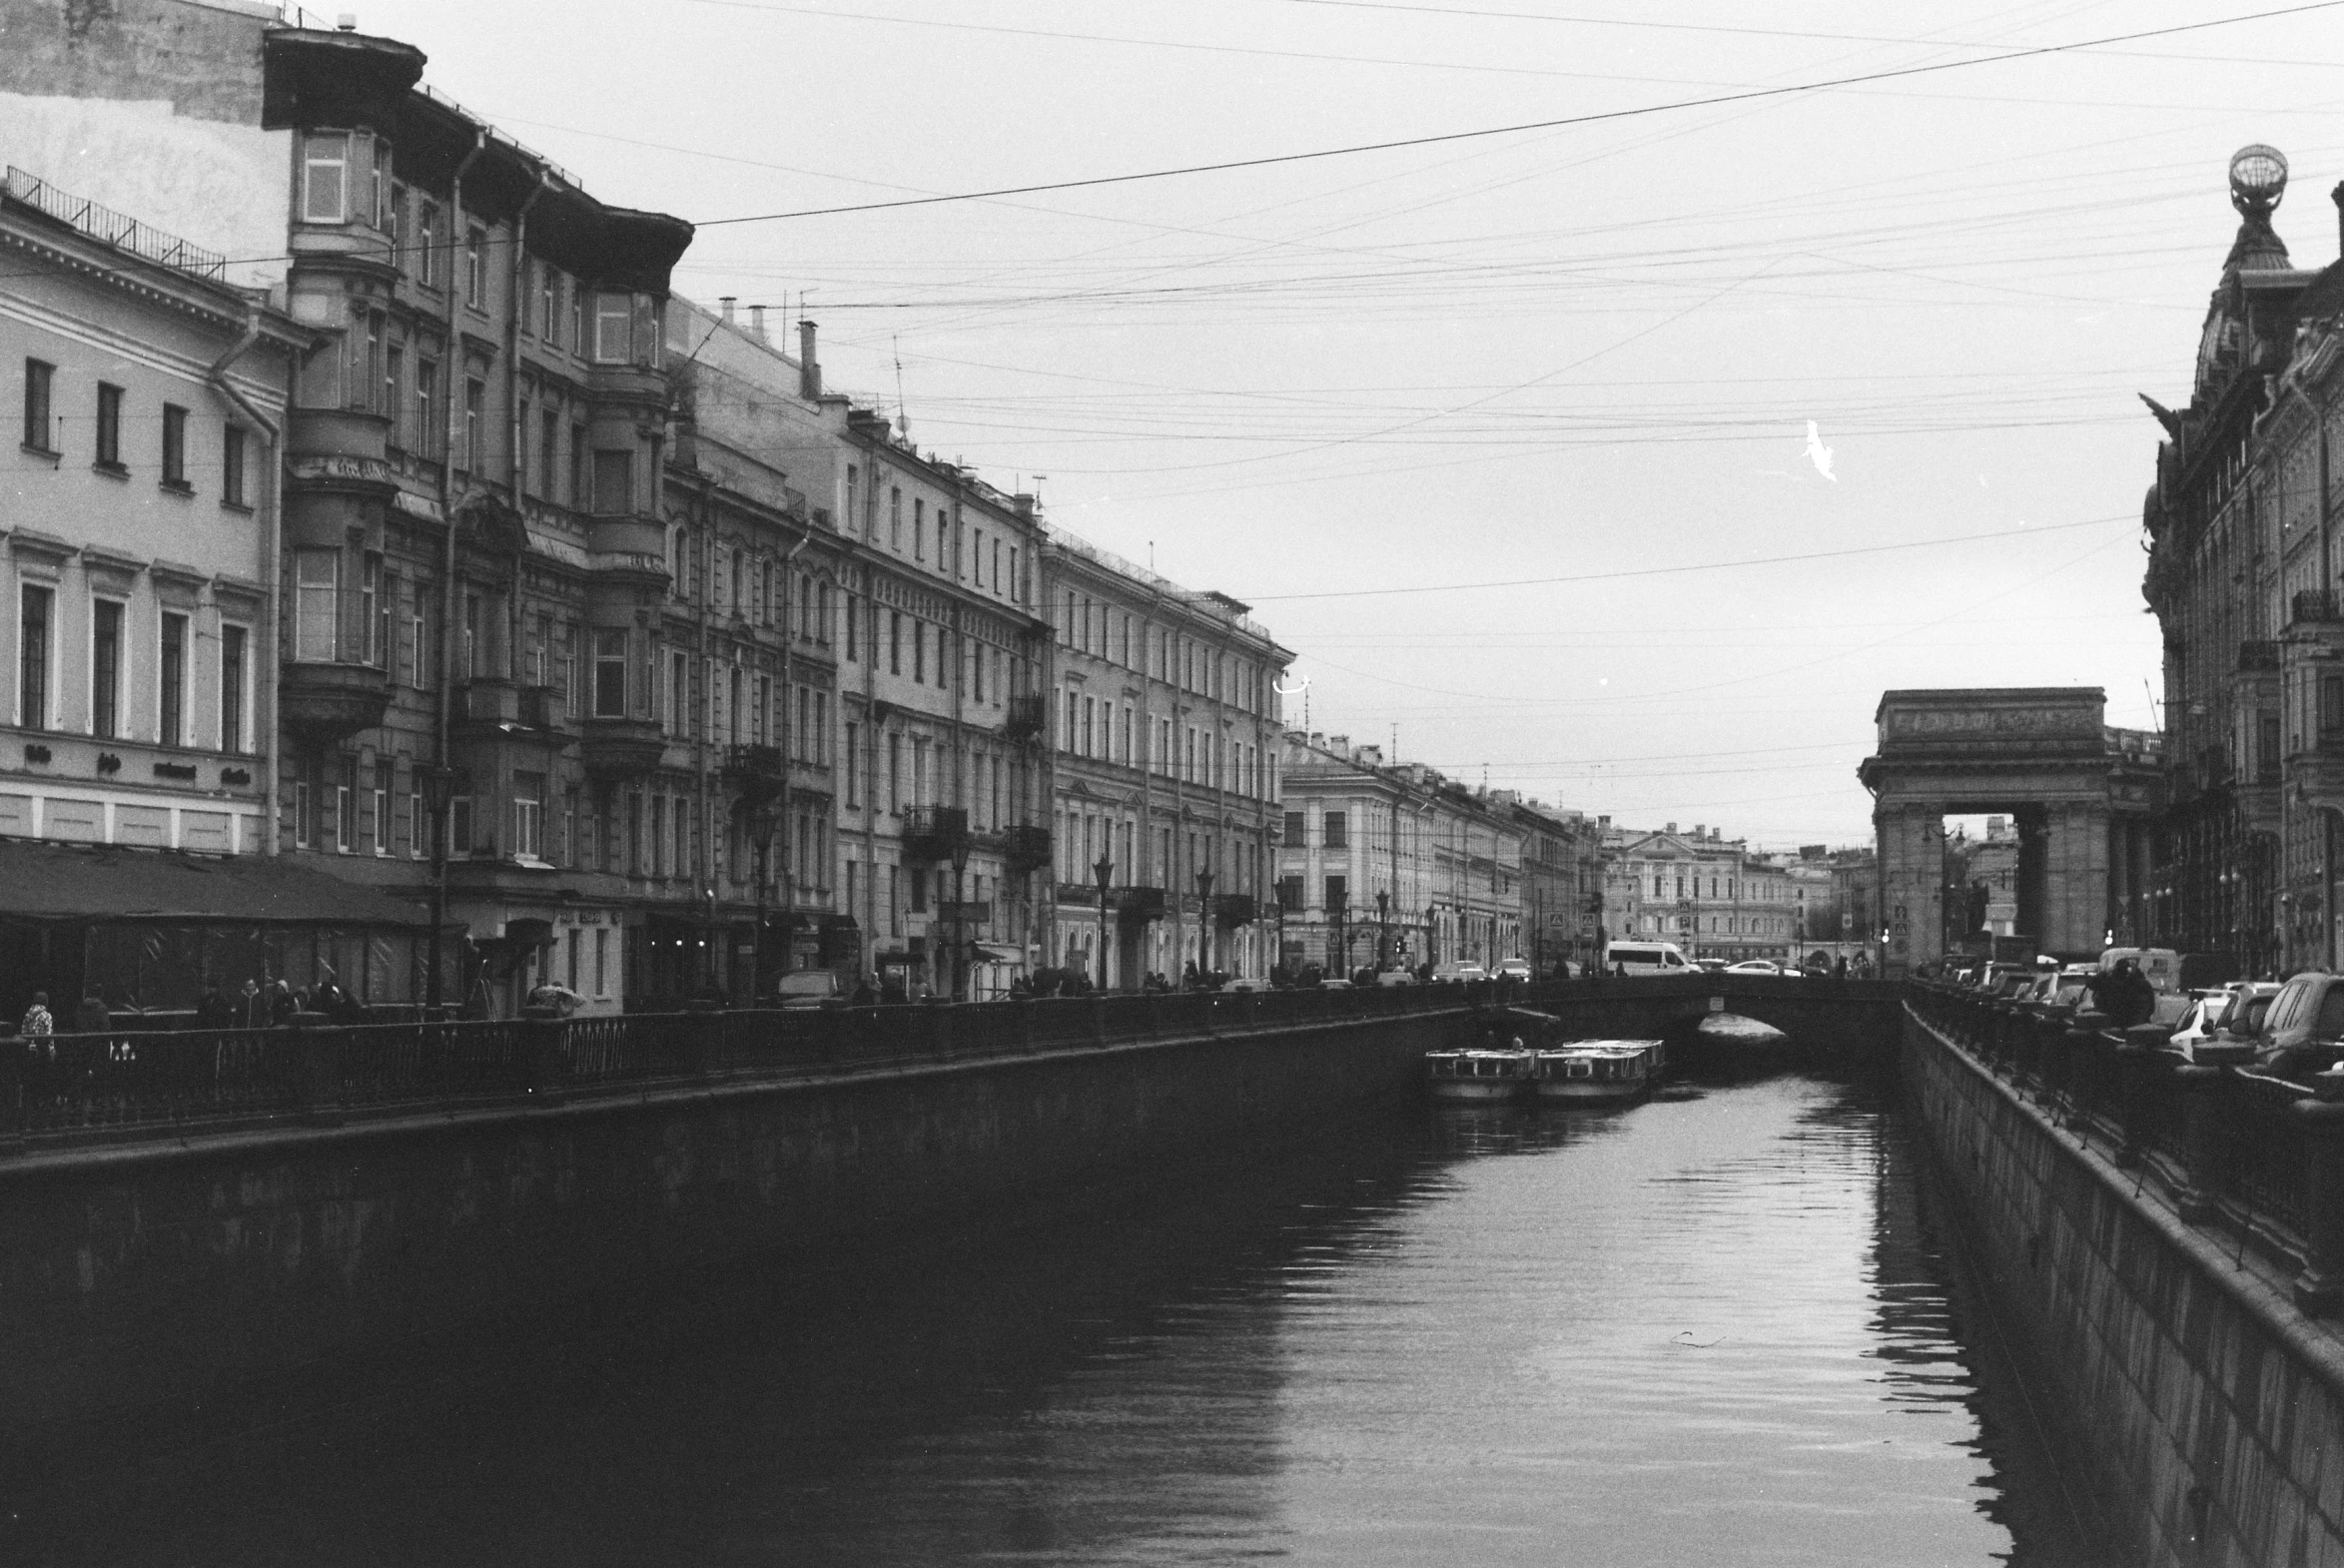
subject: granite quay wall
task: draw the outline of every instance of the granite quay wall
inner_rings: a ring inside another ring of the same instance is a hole
[[[1408,992],[1082,999],[1021,1005],[209,1035],[60,1038],[54,1047],[11,1042],[5,1095],[11,1152],[0,1159],[0,1302],[12,1353],[0,1359],[0,1447],[34,1443],[55,1424],[190,1400],[335,1359],[380,1355],[645,1275],[755,1251],[835,1257],[880,1238],[1037,1203],[1084,1203],[1204,1165],[1233,1164],[1346,1106],[1415,1090],[1422,1052],[1446,1041],[1467,1000],[1451,987]]]
[[[2243,1045],[2176,1053],[2156,1025],[2115,1033],[2095,1015],[1998,1003],[1949,989],[1916,986],[1906,1013],[1901,1068],[1941,1174],[1960,1196],[1963,1222],[1999,1306],[2027,1341],[2094,1462],[2089,1484],[2122,1536],[2123,1560],[2179,1568],[2344,1564],[2344,1336],[2336,1326],[2344,1242],[2344,1107],[2304,1085],[2255,1070]]]

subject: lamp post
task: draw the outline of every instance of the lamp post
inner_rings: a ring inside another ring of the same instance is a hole
[[[432,879],[431,922],[426,959],[426,1008],[435,1016],[443,1005],[441,960],[442,932],[446,919],[448,865],[446,823],[453,773],[444,763],[415,769],[432,835]]]
[[[1110,888],[1115,866],[1105,849],[1093,867],[1098,892],[1099,990],[1105,994],[1109,986],[1107,947],[1107,916]]]
[[[953,950],[954,973],[951,994],[955,1001],[965,1001],[970,967],[967,955],[973,940],[966,937],[967,920],[965,874],[970,848],[965,838],[956,838],[951,855],[951,863],[955,872],[954,903],[952,926],[954,935]]]
[[[1199,919],[1199,944],[1198,973],[1200,985],[1210,970],[1210,945],[1212,925],[1210,905],[1211,891],[1214,879],[1213,874],[1209,869],[1199,869],[1195,874],[1198,897]]]
[[[1378,913],[1376,967],[1379,972],[1389,964],[1388,948],[1389,944],[1388,919],[1390,895],[1388,890],[1378,890],[1375,896]]]

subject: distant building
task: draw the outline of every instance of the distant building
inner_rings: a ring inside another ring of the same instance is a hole
[[[1284,931],[1281,961],[1290,971],[1312,964],[1334,974],[1366,967],[1481,964],[1525,955],[1523,889],[1525,827],[1512,799],[1492,800],[1421,764],[1386,765],[1379,745],[1352,745],[1347,736],[1288,731],[1279,772],[1285,826],[1278,851],[1278,888]]]
[[[1605,863],[1607,932],[1611,938],[1672,941],[1696,958],[1791,960],[1794,956],[1798,907],[1789,873],[1766,857],[1752,854],[1744,840],[1726,840],[1720,831],[1696,824],[1690,833],[1680,833],[1673,823],[1656,832],[1613,827],[1606,831]]]

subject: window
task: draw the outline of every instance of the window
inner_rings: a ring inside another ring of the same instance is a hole
[[[472,812],[473,802],[469,795],[451,796],[448,805],[448,853],[451,858],[469,858],[474,846]]]
[[[1324,908],[1331,910],[1343,908],[1347,902],[1347,880],[1345,876],[1325,876],[1323,885],[1324,897]]]
[[[184,720],[187,637],[189,621],[185,614],[166,612],[162,617],[160,636],[159,744],[175,747],[185,745]]]
[[[226,753],[241,754],[247,749],[246,720],[247,643],[249,631],[241,625],[223,624],[220,685],[221,749]]]
[[[549,348],[554,346],[558,316],[559,275],[551,266],[543,268],[538,300],[540,314],[539,333]]]
[[[418,360],[414,399],[415,427],[413,442],[414,449],[426,455],[436,453],[440,448],[441,434],[433,418],[434,394],[438,380],[438,366],[430,360]]]
[[[859,728],[855,723],[844,725],[846,805],[851,809],[860,807],[860,776],[858,738]]]
[[[542,850],[542,824],[545,775],[529,772],[515,772],[514,778],[512,853],[517,858],[540,859]]]
[[[436,287],[440,274],[438,263],[438,237],[439,217],[436,205],[423,201],[418,208],[416,231],[418,266],[418,282],[425,287]]]
[[[480,442],[482,432],[485,386],[480,379],[467,377],[464,390],[463,438],[462,449],[457,466],[466,471],[476,470],[480,466],[483,455]]]
[[[119,471],[123,468],[120,458],[120,442],[123,389],[107,384],[99,384],[97,391],[97,413],[95,429],[95,463],[102,468]]]
[[[889,614],[889,673],[897,675],[902,674],[902,617],[900,612],[891,610]]]
[[[517,486],[521,494],[536,494],[543,475],[541,468],[532,473],[530,443],[528,438],[531,426],[531,403],[525,398],[519,401],[515,426],[514,463]]]
[[[891,487],[889,494],[889,547],[900,550],[902,546],[901,527],[902,493],[900,487]]]
[[[22,444],[41,452],[52,452],[56,449],[50,444],[52,420],[51,400],[54,367],[48,363],[29,358],[25,361]]]
[[[1299,913],[1303,908],[1303,876],[1296,874],[1281,878],[1277,884],[1276,893],[1279,908],[1286,913]]]
[[[358,764],[356,756],[341,757],[334,798],[335,812],[335,848],[338,853],[351,854],[357,851],[358,825]]]
[[[1298,848],[1304,846],[1306,841],[1305,813],[1298,811],[1286,811],[1284,815],[1283,840],[1289,846]]]
[[[586,291],[582,285],[573,280],[568,291],[569,315],[569,353],[583,357],[586,349],[585,306]]]
[[[1328,811],[1323,816],[1324,846],[1331,849],[1347,847],[1347,822],[1346,813],[1338,811]]]
[[[427,821],[423,794],[410,768],[410,785],[407,797],[407,830],[410,858],[421,859],[428,853],[429,825]]]
[[[533,303],[537,295],[538,262],[532,258],[524,260],[520,294],[515,303],[514,314],[518,332],[525,336],[533,334],[532,322],[535,318]]]
[[[594,716],[617,718],[625,716],[625,679],[628,633],[623,629],[596,628],[595,633]]]
[[[925,522],[925,504],[923,499],[915,497],[913,504],[913,525],[914,541],[913,548],[916,559],[924,559],[926,531]],[[940,524],[940,546],[941,544],[941,522]]]
[[[332,549],[296,549],[296,610],[295,659],[305,661],[333,662],[337,654],[336,622],[339,578],[339,552]]]
[[[604,515],[628,512],[633,506],[632,450],[624,448],[594,450],[594,485],[593,510]]]
[[[913,678],[915,682],[924,682],[926,678],[927,654],[927,631],[925,622],[915,620],[913,624],[914,634],[913,644],[915,656]]]
[[[361,591],[362,634],[365,640],[363,663],[380,666],[388,656],[388,613],[382,588],[382,556],[371,553],[364,558]]]
[[[93,602],[92,685],[92,734],[103,739],[119,734],[122,638],[124,607],[120,602],[100,599]]]
[[[392,849],[391,801],[394,779],[394,765],[390,759],[379,759],[376,764],[371,806],[370,834],[374,855],[389,856]]]
[[[476,225],[468,227],[465,244],[465,279],[464,292],[467,305],[475,309],[484,309],[486,235],[482,228]]]
[[[221,498],[224,504],[234,507],[246,507],[247,447],[247,432],[240,426],[230,423],[223,427]]]
[[[20,604],[20,649],[18,721],[23,728],[38,730],[48,728],[50,713],[51,628],[53,601],[52,589],[28,585],[22,588]]]
[[[162,484],[166,487],[184,491],[192,490],[186,472],[186,436],[188,409],[177,405],[165,404],[163,410],[162,439]]]
[[[337,224],[345,222],[348,214],[350,137],[345,133],[312,134],[305,141],[303,219],[308,223]]]
[[[555,407],[545,407],[540,414],[539,450],[537,478],[537,493],[548,502],[558,500],[554,485],[557,468],[559,413]]]
[[[605,293],[596,296],[594,358],[598,364],[625,364],[631,360],[631,332],[634,312],[632,296],[625,294]]]

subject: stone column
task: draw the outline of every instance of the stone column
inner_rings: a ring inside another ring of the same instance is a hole
[[[2063,802],[2049,809],[2047,831],[2042,946],[2050,951],[2079,956],[2101,951],[2107,914],[2109,813],[2104,803]]]
[[[1879,922],[1890,931],[1886,962],[1889,976],[1908,975],[1921,965],[1935,963],[1943,956],[1939,903],[1943,873],[1943,851],[1938,833],[1939,813],[1931,806],[1917,803],[1884,801],[1875,816],[1881,883]]]

